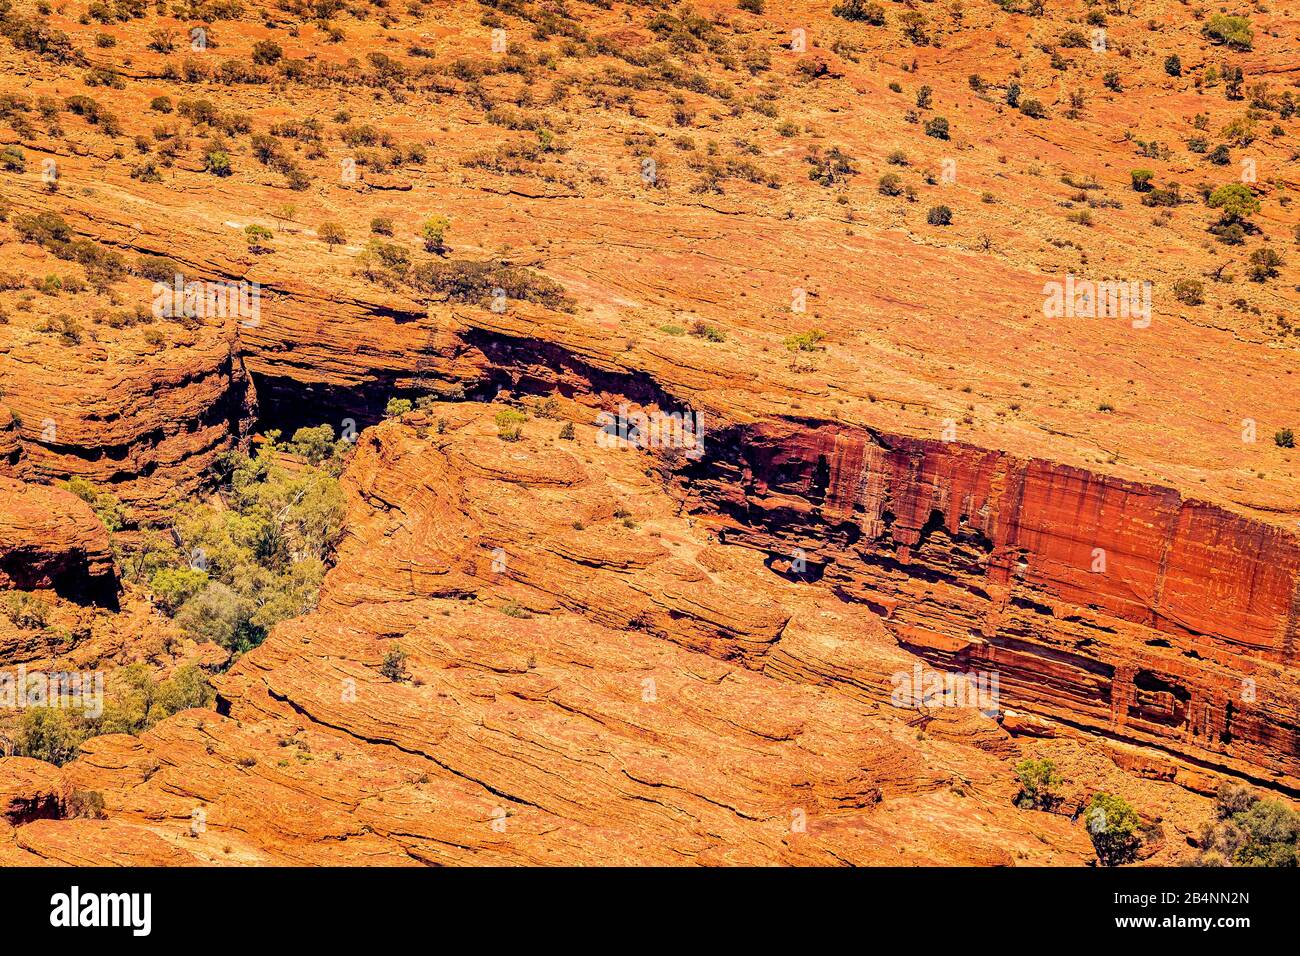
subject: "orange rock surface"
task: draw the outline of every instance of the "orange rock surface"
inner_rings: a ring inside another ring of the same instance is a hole
[[[79,49],[63,59],[0,36],[4,89],[32,99],[0,106],[0,476],[0,587],[58,592],[64,616],[117,605],[110,539],[89,508],[53,483],[78,476],[119,496],[134,523],[156,521],[215,484],[218,458],[259,431],[328,423],[357,442],[346,472],[347,528],[314,612],[284,623],[220,677],[217,710],[178,713],[139,736],[99,736],[63,769],[0,757],[0,863],[111,864],[687,863],[1081,865],[1092,851],[1075,813],[1100,789],[1124,795],[1152,827],[1143,862],[1174,862],[1225,778],[1291,799],[1300,794],[1300,479],[1285,428],[1300,428],[1296,311],[1295,16],[1257,7],[1249,51],[1214,44],[1187,8],[1162,3],[1104,14],[1105,49],[1083,42],[1100,12],[1072,2],[1033,17],[987,0],[922,10],[925,37],[903,28],[910,5],[888,3],[884,24],[849,21],[805,0],[749,11],[709,0],[693,5],[415,4],[311,19],[257,2],[208,25],[214,45],[189,47],[190,20],[150,9],[104,22],[78,1],[39,16]],[[0,660],[86,663],[146,659],[171,625],[137,593],[74,648],[0,624]],[[1049,288],[1070,278],[1151,283],[1151,323],[1044,311]],[[257,286],[257,315],[155,316],[157,275]],[[918,668],[997,675],[999,707],[899,706],[893,693]],[[593,424],[618,412],[699,416],[705,452],[627,448]],[[124,269],[111,283],[23,231],[32,216],[51,212]],[[1015,764],[1027,756],[1054,760],[1066,794],[1056,814],[1016,808]],[[1260,206],[1240,245],[1215,241],[1210,191],[1243,181]],[[500,438],[494,413],[527,410],[521,441]],[[1145,167],[1173,198],[1153,205],[1131,174]],[[391,397],[441,401],[386,422]],[[106,819],[73,818],[87,792],[103,796]],[[1281,251],[1275,275],[1250,275],[1259,250]],[[431,214],[450,218],[441,245],[422,230]],[[1245,71],[1243,95],[1224,90],[1226,66]]]

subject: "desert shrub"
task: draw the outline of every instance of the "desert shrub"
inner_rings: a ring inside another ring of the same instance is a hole
[[[1182,72],[1182,65],[1180,57],[1176,54],[1171,54],[1164,60],[1164,69],[1168,76],[1176,77],[1181,76]]]
[[[950,131],[949,122],[943,117],[934,117],[926,123],[925,128],[926,135],[937,139],[946,140],[950,139]]]
[[[821,343],[825,336],[821,330],[815,329],[808,332],[791,335],[784,340],[785,347],[791,351],[813,352],[821,351],[825,348]]]
[[[1229,148],[1226,144],[1220,144],[1208,153],[1206,157],[1207,161],[1217,165],[1226,165],[1230,163],[1231,159]]]
[[[1103,74],[1102,81],[1105,87],[1115,92],[1123,92],[1123,86],[1122,79],[1118,71],[1114,70],[1110,70]]]
[[[1198,853],[1195,861],[1198,865],[1292,867],[1297,866],[1300,849],[1300,815],[1280,801],[1261,799],[1246,787],[1233,782],[1225,782],[1219,786],[1215,804],[1215,818],[1204,825],[1198,840]]]
[[[1251,50],[1253,33],[1247,17],[1215,14],[1203,25],[1202,34],[1212,42],[1224,45],[1237,50]]]
[[[394,221],[389,217],[375,217],[371,219],[370,230],[373,234],[392,237],[394,229]]]
[[[412,411],[414,406],[410,399],[394,397],[388,400],[385,409],[385,414],[387,417],[398,418]]]
[[[269,40],[264,40],[254,43],[251,53],[251,58],[254,64],[269,66],[274,65],[283,58],[283,50],[276,42]]]
[[[421,230],[421,236],[426,251],[440,253],[445,249],[444,242],[445,232],[450,225],[449,220],[444,216],[431,216],[422,223]]]
[[[1151,182],[1154,177],[1154,172],[1149,169],[1136,169],[1131,171],[1130,175],[1132,188],[1136,191],[1143,192],[1149,191],[1152,187]]]
[[[247,246],[250,252],[259,253],[268,251],[271,247],[270,243],[274,237],[271,230],[259,224],[248,224],[243,230]]]
[[[1202,304],[1204,300],[1204,284],[1198,280],[1184,278],[1176,281],[1173,285],[1173,293],[1176,299],[1185,304],[1194,306]]]
[[[1046,117],[1047,113],[1046,109],[1041,102],[1033,98],[1025,98],[1020,101],[1019,109],[1022,114],[1033,119],[1040,119]]]
[[[332,248],[334,246],[347,244],[347,236],[342,226],[336,222],[329,221],[321,223],[317,230],[318,238]]]
[[[24,172],[26,167],[26,160],[23,151],[18,146],[8,145],[0,149],[0,169],[9,172]]]
[[[499,410],[495,415],[495,419],[498,429],[498,437],[504,441],[518,441],[522,436],[522,425],[526,420],[526,415],[516,410],[507,408]]]
[[[1062,782],[1052,761],[1046,760],[1025,759],[1016,766],[1016,771],[1020,784],[1020,792],[1016,799],[1016,805],[1026,809],[1052,810],[1061,800],[1057,791]]]
[[[533,302],[558,311],[573,311],[575,304],[558,284],[524,267],[508,266],[491,262],[443,261],[433,260],[419,265],[411,270],[410,284],[417,289],[451,302],[486,304],[500,292],[508,299]]]
[[[1276,446],[1284,448],[1295,448],[1295,438],[1292,428],[1286,427],[1275,432],[1274,439]]]
[[[106,818],[104,797],[97,791],[72,790],[65,799],[64,816],[68,818],[101,819]]]
[[[46,627],[52,607],[50,600],[39,594],[23,592],[8,592],[0,600],[0,609],[13,625],[23,630],[38,630]]]
[[[223,150],[212,148],[207,151],[204,156],[204,168],[206,172],[219,177],[226,177],[231,175],[233,171],[229,154]]]
[[[1214,190],[1206,201],[1210,208],[1220,210],[1222,224],[1242,224],[1260,210],[1260,204],[1248,187],[1239,183],[1229,183]]]
[[[832,15],[850,21],[867,23],[871,25],[879,26],[885,24],[885,10],[881,5],[867,0],[843,0],[832,7]]]
[[[103,523],[108,531],[113,532],[120,530],[128,521],[127,512],[119,500],[109,492],[97,488],[87,480],[79,477],[75,477],[64,483],[64,487],[87,503]]]
[[[1093,796],[1084,813],[1085,824],[1099,861],[1104,866],[1117,866],[1134,860],[1141,841],[1139,835],[1139,819],[1136,812],[1122,797],[1102,792]]]
[[[878,185],[878,189],[881,194],[888,196],[895,196],[900,195],[903,191],[902,179],[896,174],[891,172],[881,175]]]
[[[172,282],[175,276],[181,272],[179,264],[168,256],[141,255],[137,261],[135,272],[142,277],[157,282]]]
[[[692,325],[689,331],[691,335],[706,341],[717,343],[725,342],[726,336],[722,330],[711,324],[697,319]]]
[[[18,723],[13,741],[15,754],[62,765],[75,758],[86,739],[107,734],[140,734],[165,718],[186,709],[210,707],[215,696],[205,673],[194,664],[178,667],[167,679],[155,682],[146,664],[131,664],[109,672],[105,679],[102,712],[94,716],[81,710],[40,707],[26,709]],[[93,799],[79,805],[83,811],[96,805]]]
[[[1280,254],[1271,248],[1263,247],[1256,250],[1251,254],[1248,275],[1252,281],[1263,282],[1276,276],[1280,267],[1285,263]]]
[[[931,207],[927,214],[927,224],[934,225],[946,226],[951,224],[952,220],[952,212],[950,208],[945,205],[939,205]]]
[[[843,182],[858,172],[851,158],[836,146],[824,152],[815,147],[810,150],[807,160],[810,166],[809,179],[827,188]]]
[[[387,651],[381,664],[380,671],[383,676],[392,682],[401,682],[410,678],[406,667],[407,655],[400,647],[395,647]]]

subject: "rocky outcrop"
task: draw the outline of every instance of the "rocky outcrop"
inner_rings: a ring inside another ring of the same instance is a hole
[[[315,613],[284,623],[221,680],[216,712],[187,710],[136,738],[116,735],[94,739],[63,773],[68,789],[101,793],[110,822],[148,828],[202,863],[326,864],[495,863],[1078,863],[1088,855],[1086,835],[1063,816],[1026,814],[1012,805],[1017,744],[990,718],[970,709],[896,710],[875,689],[918,662],[871,619],[844,619],[838,599],[771,574],[752,550],[718,545],[704,525],[679,514],[637,452],[602,445],[588,425],[574,442],[559,439],[560,421],[531,419],[520,442],[500,442],[489,406],[458,404],[366,431],[348,469],[348,534]],[[856,683],[824,676],[852,659]],[[763,664],[782,648],[786,664],[769,672]]]
[[[22,757],[11,757],[0,761],[0,818],[10,826],[24,824],[40,818],[57,818],[60,813],[62,794],[62,778],[57,768],[43,761]]]
[[[82,500],[64,489],[26,483],[0,476],[0,587],[28,590],[51,590],[70,600],[116,608],[119,586],[108,535],[102,523]]]
[[[918,440],[812,421],[768,422],[709,436],[713,453],[686,472],[692,505],[720,516],[725,541],[762,549],[787,569],[798,554],[807,576],[876,615],[903,646],[946,668],[995,670],[1007,706],[1117,737],[1153,744],[1186,758],[1295,790],[1300,784],[1300,699],[1295,690],[1300,548],[1293,534],[1181,496],[1172,489],[1143,485],[954,443]]]

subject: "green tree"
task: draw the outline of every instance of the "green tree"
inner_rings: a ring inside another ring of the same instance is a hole
[[[431,216],[423,222],[421,229],[421,235],[426,251],[441,254],[445,249],[444,241],[445,233],[451,223],[445,216]]]
[[[1260,203],[1246,185],[1239,183],[1229,183],[1214,190],[1207,201],[1210,208],[1221,210],[1221,222],[1225,224],[1240,224],[1246,221],[1260,209]]]
[[[1104,792],[1094,795],[1084,813],[1085,823],[1099,861],[1103,866],[1115,866],[1134,861],[1140,842],[1138,834],[1139,820],[1137,813],[1122,797]]]
[[[347,236],[342,226],[336,222],[329,221],[321,224],[317,230],[318,238],[330,247],[347,244]]]
[[[150,583],[155,602],[166,614],[173,615],[190,599],[205,589],[210,581],[205,571],[187,567],[168,567],[157,570]]]
[[[1062,782],[1051,760],[1025,759],[1016,766],[1016,772],[1019,779],[1021,790],[1016,800],[1017,805],[1023,808],[1049,810],[1055,807],[1060,801],[1058,790]]]

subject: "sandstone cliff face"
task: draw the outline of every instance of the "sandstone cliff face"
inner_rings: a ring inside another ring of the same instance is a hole
[[[51,590],[68,599],[116,608],[119,586],[108,535],[102,523],[85,503],[71,493],[57,488],[25,483],[0,476],[0,589]]]
[[[1234,770],[1293,789],[1297,787],[1296,597],[1300,576],[1300,550],[1293,535],[1160,488],[1116,480],[1071,468],[948,443],[869,433],[833,424],[793,421],[761,424],[711,437],[714,453],[689,473],[690,500],[722,516],[725,540],[763,549],[788,564],[796,549],[806,558],[809,576],[877,615],[902,645],[945,667],[998,670],[1008,705],[1101,732],[1158,746],[1199,762]]]
[[[1068,8],[1033,19],[983,3],[932,21],[934,43],[828,15],[826,4],[797,0],[764,17],[712,4],[702,45],[643,5],[592,6],[558,33],[530,23],[531,4],[506,12],[513,55],[490,56],[476,5],[348,19],[348,43],[331,44],[318,22],[279,32],[256,1],[221,28],[222,61],[239,64],[256,40],[279,37],[289,62],[343,70],[305,82],[268,70],[269,83],[193,79],[147,37],[189,23],[148,11],[148,23],[78,23],[70,9],[50,14],[102,68],[131,64],[110,94],[78,66],[39,59],[0,40],[0,63],[33,96],[89,93],[114,108],[120,128],[7,104],[0,144],[25,152],[28,169],[2,172],[9,225],[0,225],[0,474],[35,483],[85,476],[151,519],[210,482],[212,462],[254,427],[374,425],[392,394],[555,402],[521,443],[502,443],[476,400],[364,432],[349,475],[348,533],[315,614],[283,626],[225,679],[220,713],[183,713],[140,738],[100,737],[65,773],[68,784],[104,792],[112,820],[21,820],[0,834],[0,860],[23,862],[826,862],[1079,862],[1088,847],[1060,818],[1010,810],[1012,764],[1023,752],[1071,767],[1072,807],[1102,785],[1166,812],[1171,828],[1189,833],[1219,772],[1297,792],[1297,478],[1295,453],[1268,437],[1300,416],[1292,281],[1210,281],[1244,271],[1257,243],[1290,244],[1297,177],[1280,107],[1254,104],[1260,232],[1239,248],[1206,241],[1211,215],[1189,198],[1210,178],[1236,179],[1190,149],[1190,129],[1220,135],[1245,107],[1201,79],[1223,57],[1284,86],[1297,69],[1284,17],[1259,10],[1255,53],[1231,54],[1170,19],[1110,15],[1126,91],[1102,83],[1106,58],[1044,47],[1073,25]],[[45,277],[78,271],[16,235],[14,218],[51,209],[78,234],[128,257],[169,255],[188,278],[259,283],[261,318],[141,327],[99,313],[149,304],[150,283],[128,275],[109,292],[32,293]],[[0,507],[0,583],[98,601],[115,589],[106,541],[65,498],[10,484],[8,525]],[[498,312],[478,294],[420,296],[399,278],[371,281],[363,268],[373,218],[392,219],[393,240],[421,260],[420,222],[431,212],[453,217],[443,260],[528,267],[559,282],[576,303],[571,313],[512,299]],[[620,406],[703,413],[708,452],[701,462],[597,447],[591,421]],[[922,662],[999,673],[1003,714],[896,712],[891,686]],[[1142,331],[1111,317],[1045,317],[1043,284],[1070,274],[1152,280],[1155,322]],[[231,176],[204,171],[215,123],[153,109],[158,95],[213,103],[226,126]],[[427,156],[390,174],[367,167],[345,129],[365,126]],[[1149,165],[1185,198],[1156,214],[1130,187],[1128,169]],[[292,192],[246,135],[270,135],[310,181]],[[409,73],[398,82],[346,63],[380,48]],[[41,637],[4,633],[7,660],[53,655]],[[852,168],[824,185],[808,175],[832,146]],[[11,792],[43,794],[49,771],[15,766]],[[1009,108],[1011,78],[1047,107],[1041,120]],[[116,644],[157,631],[158,618],[137,605]],[[409,682],[377,673],[393,645],[408,653]],[[896,170],[920,203],[885,195],[878,176]],[[87,320],[79,342],[46,327],[62,313]],[[342,247],[324,246],[315,227],[332,220],[350,236]],[[1173,295],[1174,282],[1205,278],[1200,305]],[[250,250],[244,229],[272,228],[271,249]],[[921,132],[940,112],[953,122],[950,140]],[[927,224],[927,206],[953,207],[951,227]],[[47,159],[61,170],[58,190],[32,174]],[[807,31],[808,57],[788,48],[792,23]],[[1160,69],[1167,51],[1183,55],[1185,75]],[[579,442],[556,440],[560,419],[578,426]]]

